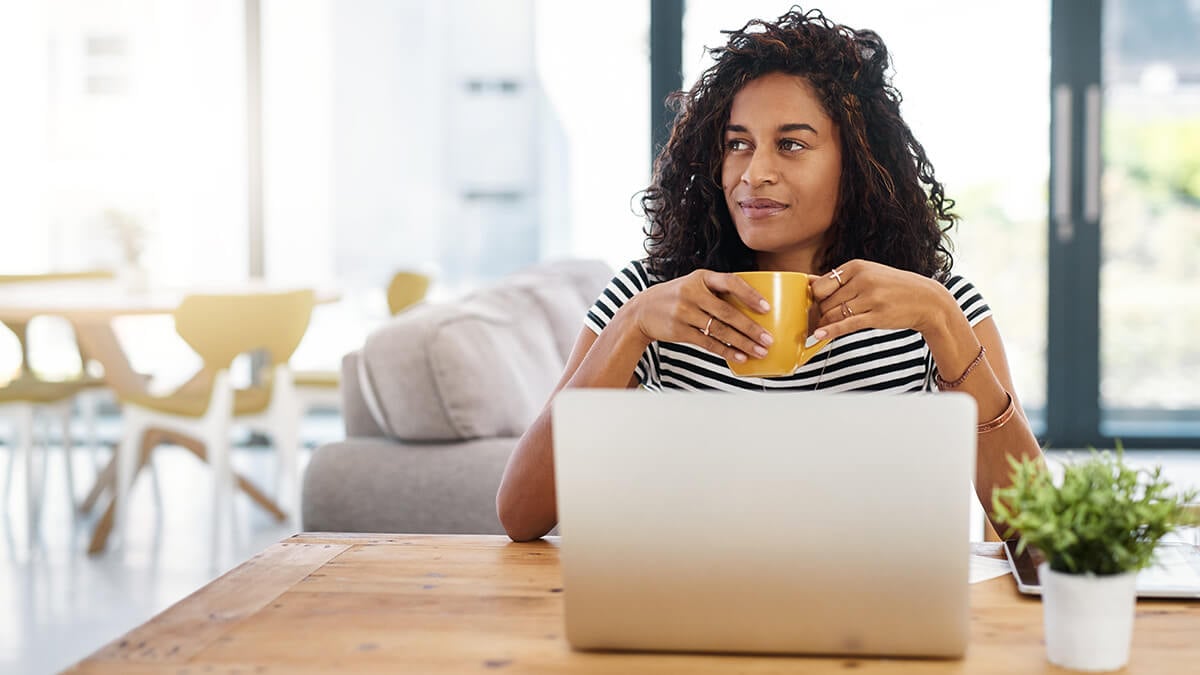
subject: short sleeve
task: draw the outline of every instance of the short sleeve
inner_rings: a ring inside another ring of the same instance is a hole
[[[618,272],[605,288],[586,314],[585,324],[598,335],[614,316],[618,309],[640,292],[649,287],[651,283],[642,261],[633,261]]]
[[[638,293],[656,283],[647,272],[644,261],[635,260],[618,272],[603,290],[586,314],[585,325],[599,335],[612,319],[620,308]],[[635,370],[639,383],[649,388],[657,388],[659,381],[657,343],[652,343],[639,360]]]
[[[943,283],[956,300],[958,305],[972,327],[992,315],[992,311],[974,285],[962,276],[953,275]]]

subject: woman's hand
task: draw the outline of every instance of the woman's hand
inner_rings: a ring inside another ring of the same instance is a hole
[[[774,340],[762,327],[717,294],[726,294],[735,297],[748,307],[769,311],[769,303],[742,278],[732,274],[701,269],[679,278],[653,286],[635,296],[622,310],[628,309],[646,342],[663,341],[692,344],[732,361],[745,362],[748,357],[761,358]]]
[[[941,324],[949,307],[957,311],[957,304],[943,285],[932,279],[877,263],[860,260],[851,260],[820,277],[814,277],[810,283],[820,316],[814,335],[817,339],[834,338],[867,328],[886,329],[912,329],[924,334]]]

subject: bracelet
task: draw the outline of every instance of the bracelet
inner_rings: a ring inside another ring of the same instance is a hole
[[[936,374],[934,378],[939,390],[946,390],[956,388],[962,384],[976,367],[980,364],[984,357],[986,352],[985,347],[981,345],[979,352],[974,359],[957,379],[951,382],[941,377],[940,372]]]
[[[987,422],[977,425],[977,433],[981,434],[993,431],[1005,425],[1015,415],[1015,403],[1011,394],[1006,392],[1007,398],[1007,404],[1003,411],[995,418]]]

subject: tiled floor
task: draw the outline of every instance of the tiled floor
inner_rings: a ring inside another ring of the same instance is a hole
[[[183,449],[163,445],[154,456],[161,496],[160,508],[149,475],[138,479],[131,502],[130,530],[125,547],[91,558],[84,553],[96,515],[73,517],[68,506],[61,452],[51,452],[39,539],[31,546],[27,532],[23,468],[18,461],[0,522],[0,674],[31,675],[57,672],[72,665],[109,641],[145,621],[251,555],[293,533],[291,527],[277,523],[243,497],[239,499],[239,522],[245,525],[231,554],[222,561],[212,562],[209,532],[211,483],[207,467]],[[234,451],[235,467],[268,490],[273,486],[274,456],[268,449],[251,447]],[[310,442],[332,441],[342,435],[339,419],[328,417],[307,420],[303,435]],[[80,500],[95,476],[92,456],[86,451],[75,452],[76,496]],[[0,498],[9,454],[8,447],[0,449]],[[101,437],[115,438],[116,429],[101,427]],[[303,452],[300,465],[306,464],[310,451]]]
[[[93,558],[83,553],[95,516],[72,518],[65,494],[65,482],[59,453],[52,454],[40,538],[31,550],[25,526],[24,481],[19,462],[0,523],[0,674],[33,675],[60,671],[173,604],[242,560],[292,533],[289,527],[275,523],[242,498],[242,522],[248,524],[232,556],[215,567],[210,561],[208,503],[211,485],[206,467],[182,449],[163,447],[154,459],[163,503],[156,506],[152,481],[142,478],[135,487],[130,535],[124,548]],[[1200,451],[1129,452],[1131,462],[1147,466],[1162,462],[1171,478],[1185,485],[1200,485]],[[242,472],[266,487],[271,485],[274,455],[265,449],[245,448],[235,452],[234,462]],[[307,420],[303,436],[312,443],[333,440],[341,436],[340,422],[334,417]],[[74,462],[80,497],[94,475],[92,457],[79,451]],[[8,449],[0,449],[0,482],[8,459]],[[115,437],[115,428],[101,427],[101,437]]]

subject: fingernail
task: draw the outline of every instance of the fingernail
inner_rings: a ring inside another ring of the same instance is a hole
[[[734,357],[735,361],[742,362],[746,362],[746,355],[740,352],[735,352]]]
[[[764,332],[760,338],[760,342],[768,346],[774,343],[773,337],[768,333]]]
[[[761,300],[759,303],[760,308],[764,312],[770,311],[771,308],[769,303],[765,300]]]
[[[767,349],[761,346],[755,346],[754,351],[759,357],[763,357],[767,355],[768,351]]]
[[[824,328],[820,328],[813,332],[813,337],[819,340],[824,339],[828,334]]]

